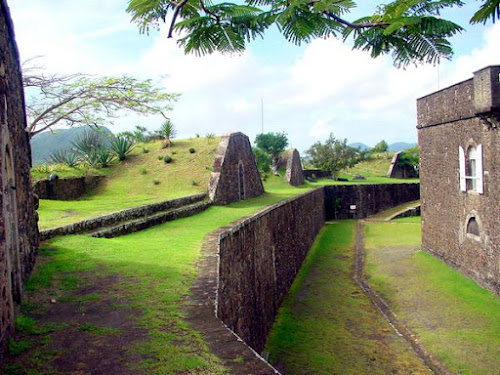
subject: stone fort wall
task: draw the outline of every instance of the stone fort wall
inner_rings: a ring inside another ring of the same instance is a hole
[[[5,0],[0,0],[0,148],[0,186],[1,190],[0,203],[2,209],[0,217],[0,361],[7,337],[12,333],[15,311],[20,302],[24,283],[34,264],[36,251],[38,243],[37,220],[35,209],[35,203],[31,188],[31,184],[29,171],[31,159],[28,135],[25,130],[26,126],[24,103],[24,97],[17,48],[14,37],[13,27],[8,7]]]
[[[218,316],[228,327],[239,335],[246,343],[259,352],[263,349],[269,331],[274,321],[277,311],[318,233],[324,223],[324,188],[319,188],[275,205],[247,219],[220,235],[219,244],[219,279],[217,312]]]
[[[417,100],[418,122],[418,134],[420,150],[420,173],[422,213],[422,243],[423,249],[435,255],[495,293],[500,294],[500,198],[500,138],[498,129],[495,125],[495,116],[499,115],[491,101],[485,104],[484,96],[498,101],[500,97],[500,85],[499,81],[500,67],[492,67],[493,71],[480,71],[475,73],[474,78],[457,84]],[[466,149],[471,145],[482,145],[483,175],[484,181],[482,194],[474,191],[461,191],[460,184],[459,147]],[[474,216],[479,224],[480,236],[467,235],[467,222]],[[484,85],[484,79],[492,78],[490,82],[493,86]]]
[[[327,220],[338,219],[361,219],[407,202],[420,199],[420,188],[418,183],[403,183],[401,184],[373,184],[351,185],[333,185],[325,186],[325,213]]]
[[[219,318],[249,345],[258,352],[262,351],[269,331],[274,321],[277,311],[325,220],[334,219],[333,203],[335,198],[343,202],[336,218],[362,218],[409,201],[417,200],[419,196],[419,184],[386,184],[384,185],[363,185],[329,186],[321,187],[275,205],[254,215],[221,234],[219,240],[219,258],[217,313]],[[350,210],[350,205],[355,205],[359,208],[353,214]]]

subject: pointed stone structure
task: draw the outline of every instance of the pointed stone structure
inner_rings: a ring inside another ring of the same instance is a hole
[[[37,218],[34,206],[35,202],[31,187],[30,174],[29,170],[31,162],[29,139],[26,129],[24,98],[17,47],[15,41],[12,22],[6,0],[0,0],[0,187],[0,204],[1,208],[0,217],[0,363],[7,339],[13,331],[14,315],[21,298],[24,283],[34,264],[35,257],[38,241]]]
[[[296,149],[292,149],[289,154],[286,167],[286,181],[293,186],[301,186],[304,182],[304,176],[301,164],[300,154]]]
[[[248,137],[240,132],[223,135],[217,150],[211,178],[209,184],[209,197],[215,204],[224,205],[229,203],[254,197],[261,195],[264,191],[262,183]]]

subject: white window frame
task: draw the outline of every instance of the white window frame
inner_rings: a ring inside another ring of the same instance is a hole
[[[464,149],[462,146],[459,146],[459,158],[460,180],[460,190],[464,192],[473,191],[483,195],[484,190],[483,189],[483,154],[482,145],[476,146],[478,147],[470,146],[467,152],[467,156]],[[466,175],[466,170],[467,157],[471,158],[473,160],[475,160],[475,176],[470,176]],[[467,181],[474,181],[472,189],[467,189]],[[471,151],[471,147],[475,149]]]

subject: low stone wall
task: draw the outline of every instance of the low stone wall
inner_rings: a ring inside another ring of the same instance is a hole
[[[219,318],[248,344],[257,351],[261,352],[278,310],[319,231],[324,223],[324,188],[319,188],[275,205],[241,222],[229,230],[221,233],[219,239],[219,284],[216,310]]]
[[[108,215],[98,217],[51,229],[40,232],[40,240],[43,241],[57,236],[82,233],[112,225],[146,216],[151,215],[157,212],[176,208],[197,202],[198,202],[206,198],[206,194],[203,193],[171,200],[136,207],[115,212]]]
[[[143,230],[166,222],[194,215],[207,209],[213,204],[209,201],[203,201],[176,209],[168,210],[168,211],[127,222],[95,232],[91,233],[91,237],[100,237],[111,238],[120,236]]]
[[[63,178],[52,181],[46,180],[41,180],[36,182],[33,187],[33,191],[40,199],[63,200],[75,200],[97,187],[99,183],[105,176],[89,176],[85,177]]]
[[[331,177],[331,173],[330,172],[318,169],[304,169],[303,172],[305,178],[315,178],[313,179],[322,178]]]
[[[325,213],[327,220],[353,218],[360,219],[377,213],[410,201],[414,201],[420,199],[420,183],[404,183],[402,184],[378,184],[374,185],[370,184],[362,185],[333,185],[325,186]]]

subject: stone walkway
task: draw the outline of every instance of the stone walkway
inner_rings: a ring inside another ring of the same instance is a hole
[[[221,359],[224,365],[230,369],[233,374],[242,375],[275,375],[280,373],[251,348],[222,322],[216,315],[216,303],[218,284],[218,263],[219,253],[218,249],[219,235],[232,227],[230,226],[220,228],[206,236],[202,248],[202,256],[198,265],[199,275],[194,285],[191,289],[192,294],[187,299],[187,320],[191,327],[201,333],[211,352]]]

